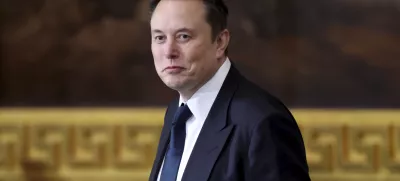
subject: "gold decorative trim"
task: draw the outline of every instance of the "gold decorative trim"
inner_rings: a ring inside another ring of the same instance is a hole
[[[58,108],[1,108],[0,113],[0,180],[12,181],[17,180],[69,180],[74,181],[91,179],[104,180],[130,180],[141,181],[147,180],[156,149],[163,120],[165,109],[161,108]],[[291,109],[302,131],[306,146],[311,175],[314,181],[342,181],[369,180],[383,181],[400,180],[400,110],[377,109]]]

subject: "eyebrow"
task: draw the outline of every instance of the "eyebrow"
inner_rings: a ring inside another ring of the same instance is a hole
[[[162,33],[162,31],[158,29],[155,29],[151,31],[154,33]]]
[[[193,29],[188,28],[184,27],[186,28],[181,28],[176,31],[178,32],[193,32]]]
[[[188,28],[184,27],[186,28],[181,28],[175,31],[178,32],[193,32],[193,29],[189,28]],[[163,31],[159,29],[155,29],[151,31],[154,33],[163,33]]]

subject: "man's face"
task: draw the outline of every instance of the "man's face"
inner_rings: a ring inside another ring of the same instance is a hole
[[[201,0],[161,0],[154,12],[150,23],[151,27],[152,43],[152,52],[157,73],[165,84],[169,87],[180,92],[189,92],[194,91],[207,81],[218,69],[221,64],[221,57],[223,57],[223,51],[211,38],[211,26],[207,23],[205,6]]]

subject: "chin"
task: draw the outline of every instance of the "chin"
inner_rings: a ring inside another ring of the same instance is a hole
[[[187,78],[188,77],[172,76],[167,76],[169,75],[162,77],[162,81],[163,81],[165,85],[171,89],[178,91],[180,91],[185,90],[190,88],[193,82],[192,80]]]
[[[183,89],[185,87],[185,83],[180,81],[174,80],[165,80],[164,82],[166,86],[172,89],[177,91]]]

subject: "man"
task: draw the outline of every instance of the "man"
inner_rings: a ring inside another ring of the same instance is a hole
[[[151,24],[152,50],[156,71],[164,83],[170,88],[179,92],[180,96],[168,106],[166,113],[158,149],[149,181],[310,181],[304,145],[298,126],[288,110],[280,101],[244,78],[234,66],[225,53],[231,36],[227,28],[227,18],[228,10],[221,0],[156,0],[151,2]]]

